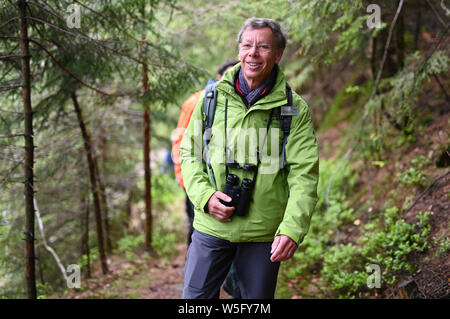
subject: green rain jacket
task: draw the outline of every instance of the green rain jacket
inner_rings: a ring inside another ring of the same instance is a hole
[[[209,144],[209,153],[216,183],[218,190],[223,191],[226,179],[224,146],[225,142],[225,104],[228,99],[227,124],[227,145],[231,159],[240,164],[257,164],[256,150],[262,154],[249,211],[245,217],[233,215],[230,222],[220,222],[206,211],[206,204],[216,190],[209,175],[203,155],[204,150],[202,137],[205,115],[203,109],[204,93],[200,98],[194,110],[180,147],[182,173],[187,193],[195,208],[194,228],[199,231],[232,242],[271,242],[279,234],[287,235],[299,245],[309,229],[310,220],[317,201],[318,165],[318,147],[307,103],[293,91],[293,105],[299,108],[299,114],[292,117],[291,127],[286,146],[286,166],[280,169],[283,133],[280,129],[280,120],[274,117],[267,132],[267,125],[271,110],[287,104],[285,76],[279,68],[275,84],[270,92],[255,103],[248,110],[233,86],[233,75],[241,69],[239,63],[225,74],[221,81],[216,84],[218,95],[211,140]],[[253,179],[253,172],[231,168],[228,172],[238,176],[241,182],[243,178]]]

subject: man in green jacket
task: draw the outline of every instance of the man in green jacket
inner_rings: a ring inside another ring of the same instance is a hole
[[[292,91],[292,103],[286,108],[288,101],[285,75],[278,66],[287,43],[278,21],[262,18],[250,18],[244,24],[238,36],[239,64],[228,71],[217,85],[217,101],[212,129],[212,135],[206,150],[203,141],[204,122],[203,95],[195,108],[180,148],[182,173],[188,195],[195,207],[194,231],[186,262],[183,298],[218,298],[220,286],[234,260],[242,298],[273,298],[280,262],[291,258],[307,233],[312,213],[317,201],[318,165],[318,148],[308,107],[305,101]],[[291,116],[290,131],[286,142],[284,138],[285,133],[280,129],[283,112]],[[229,187],[234,180],[236,188]]]

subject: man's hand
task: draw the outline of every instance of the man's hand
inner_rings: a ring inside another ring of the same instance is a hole
[[[297,249],[297,245],[292,239],[285,235],[280,235],[276,236],[272,244],[271,254],[271,258],[269,259],[273,262],[277,262],[286,260],[292,257]]]
[[[232,199],[228,196],[222,192],[218,191],[216,191],[210,198],[208,201],[207,206],[208,211],[212,216],[218,220],[223,222],[227,221],[231,221],[231,215],[232,215],[235,208],[233,207],[228,207],[222,204],[219,200],[220,199],[221,199],[226,202],[230,202]]]

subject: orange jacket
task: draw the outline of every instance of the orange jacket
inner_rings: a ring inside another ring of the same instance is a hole
[[[174,139],[172,143],[172,157],[174,164],[174,168],[175,176],[178,182],[183,189],[185,189],[181,173],[180,156],[180,145],[185,131],[188,125],[193,111],[200,97],[200,96],[205,90],[201,90],[191,95],[184,103],[181,108],[181,113],[177,125],[177,130],[176,128]]]

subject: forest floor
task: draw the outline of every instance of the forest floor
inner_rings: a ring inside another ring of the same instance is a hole
[[[176,252],[168,257],[163,257],[159,256],[146,258],[137,257],[135,260],[131,261],[122,254],[112,255],[108,262],[110,273],[105,276],[102,275],[98,265],[94,265],[94,269],[91,278],[84,278],[81,282],[81,288],[68,291],[62,298],[77,299],[97,298],[118,299],[178,299],[182,297],[182,293],[184,280],[184,271],[185,259],[187,248],[186,244],[181,243],[176,245]],[[230,298],[226,292],[221,289],[221,299]]]
[[[77,299],[178,299],[182,297],[184,278],[184,269],[187,250],[187,245],[184,243],[179,243],[174,247],[175,251],[169,256],[150,256],[138,251],[132,260],[123,254],[113,254],[108,260],[108,264],[110,272],[106,275],[102,275],[101,270],[98,263],[94,263],[92,272],[90,278],[83,278],[81,281],[81,288],[69,290],[60,298]],[[220,294],[220,299],[227,299],[231,298],[222,288]]]

